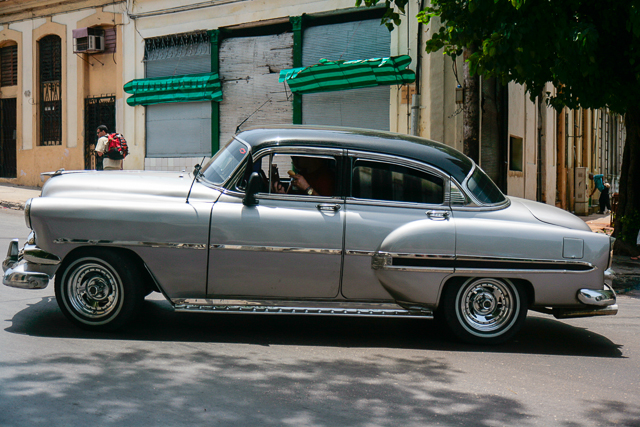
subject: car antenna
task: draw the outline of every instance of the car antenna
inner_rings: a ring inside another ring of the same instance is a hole
[[[199,175],[202,168],[201,164],[204,163],[206,156],[203,156],[203,158],[200,164],[196,164],[194,167],[193,172],[194,175],[186,200],[187,205],[189,202],[189,198],[194,184],[196,180]]]
[[[241,126],[263,107],[265,105],[272,100],[269,98],[253,112],[247,117],[239,124],[237,126],[235,132],[235,134],[238,134],[240,131]]]

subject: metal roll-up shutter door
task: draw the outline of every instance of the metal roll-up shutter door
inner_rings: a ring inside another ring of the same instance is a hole
[[[146,157],[152,158],[167,157],[188,157],[211,156],[211,102],[200,102],[156,104],[146,106]],[[150,60],[146,62],[146,78],[211,72],[211,54],[201,55],[174,57],[157,60]]]
[[[390,86],[378,87],[303,95],[302,107],[304,124],[348,126],[381,130],[390,130]],[[311,27],[304,30],[303,41],[303,66],[313,65],[323,58],[331,60],[353,60],[386,57],[390,56],[391,33],[377,19]]]
[[[291,124],[293,116],[291,94],[279,80],[280,70],[293,67],[293,33],[282,34],[252,37],[241,37],[225,39],[221,44],[219,53],[220,63],[220,76],[224,100],[220,104],[220,141],[223,145],[234,135],[238,125],[248,118],[242,126],[242,130],[252,126],[278,124]]]

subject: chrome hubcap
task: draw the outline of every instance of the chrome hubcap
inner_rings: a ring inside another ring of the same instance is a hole
[[[471,332],[485,334],[493,332],[502,328],[515,320],[515,316],[519,303],[516,293],[511,285],[494,279],[479,279],[461,288],[458,295],[458,315],[463,322],[463,326]]]
[[[120,299],[121,292],[115,275],[112,271],[101,264],[93,262],[88,262],[71,271],[66,283],[70,304],[76,312],[92,319],[98,319],[110,315],[113,311],[117,309]]]

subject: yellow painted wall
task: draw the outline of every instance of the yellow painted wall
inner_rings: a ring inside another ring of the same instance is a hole
[[[21,148],[22,134],[22,116],[21,112],[23,99],[22,94],[22,81],[19,77],[16,86],[1,87],[0,98],[16,98],[16,148],[19,152]],[[22,61],[23,61],[20,49],[22,45],[22,35],[20,32],[4,27],[0,32],[0,47],[16,43],[18,47],[18,75],[20,75],[20,71],[22,68]],[[0,177],[0,182],[13,182],[18,181],[15,179]],[[17,174],[20,175],[20,169],[17,167]]]
[[[0,27],[0,46],[10,41],[18,42],[18,83],[17,87],[3,88],[3,97],[17,97],[17,178],[0,178],[0,182],[7,182],[20,185],[41,186],[40,173],[61,169],[72,170],[85,168],[84,147],[84,101],[86,97],[107,94],[115,94],[117,99],[123,97],[122,24],[122,15],[98,8],[65,13],[44,19],[38,19]],[[61,43],[62,144],[57,146],[39,146],[40,124],[38,61],[38,41],[51,33],[60,36]],[[115,26],[117,37],[115,53],[87,55],[73,53],[71,33],[73,29],[94,26]],[[23,38],[31,42],[31,46],[23,46]],[[29,37],[24,37],[27,30]]]

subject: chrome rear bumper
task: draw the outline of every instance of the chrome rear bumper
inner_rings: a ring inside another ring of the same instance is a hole
[[[578,308],[569,308],[565,309],[561,308],[553,309],[553,316],[559,319],[597,316],[608,315],[616,315],[618,311],[618,306],[616,303],[616,294],[610,284],[614,274],[608,269],[605,273],[605,280],[604,289],[594,290],[596,289],[579,289],[577,296],[578,300],[586,306]]]
[[[3,284],[7,286],[25,289],[42,289],[47,287],[49,282],[53,277],[60,261],[56,256],[42,250],[34,245],[27,244],[21,251],[19,247],[18,239],[13,239],[10,243],[6,257],[2,264],[4,272]]]

